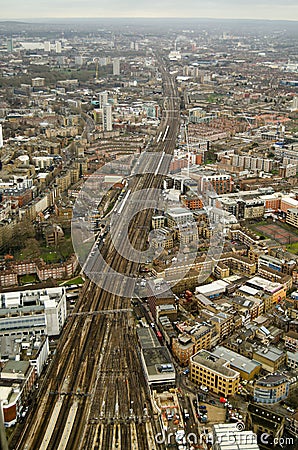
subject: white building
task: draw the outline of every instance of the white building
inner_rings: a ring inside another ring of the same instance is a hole
[[[240,420],[239,423],[231,423],[219,424],[213,425],[213,435],[209,435],[208,438],[209,442],[212,443],[212,448],[216,450],[258,450],[259,448],[257,441],[257,435],[251,431],[244,431],[245,426]]]
[[[3,135],[2,126],[0,123],[0,148],[4,147],[3,146]]]
[[[113,60],[113,75],[120,75],[120,60],[117,58]]]
[[[190,223],[194,220],[193,217],[192,212],[188,210],[190,209],[179,207],[175,207],[177,208],[172,208],[167,211],[166,215],[169,227],[173,227],[181,225],[188,223]]]
[[[9,335],[21,332],[24,336],[32,334],[46,334],[50,336],[56,336],[60,334],[64,325],[67,316],[66,301],[66,292],[64,287],[58,287],[43,289],[2,293],[1,298],[0,321],[0,336]]]
[[[62,51],[62,46],[60,41],[56,41],[55,43],[55,47],[56,53],[61,53]]]
[[[297,111],[298,109],[298,96],[295,96],[293,99],[291,109],[291,111]]]
[[[47,54],[48,53],[51,51],[51,45],[50,41],[45,41],[44,44],[44,50]]]
[[[99,93],[99,108],[102,109],[104,105],[108,104],[108,92],[106,91]]]
[[[112,131],[113,127],[112,120],[112,106],[109,104],[105,104],[102,109],[103,113],[102,112],[103,130],[106,131]]]

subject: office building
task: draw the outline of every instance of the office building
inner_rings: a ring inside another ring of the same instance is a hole
[[[286,353],[274,346],[270,346],[268,347],[264,347],[257,350],[253,352],[253,358],[257,361],[261,363],[263,370],[271,373],[276,372],[279,368],[281,366],[285,363],[286,357]]]
[[[289,386],[290,384],[288,380],[285,376],[281,375],[270,374],[261,379],[257,380],[254,385],[254,402],[260,403],[273,404],[285,399],[288,395],[289,391]]]
[[[168,349],[160,344],[155,334],[151,328],[139,328],[137,332],[141,350],[141,359],[143,366],[145,376],[148,383],[152,388],[159,390],[159,389],[164,390],[166,386],[168,387],[175,386],[176,372]]]
[[[186,208],[178,207],[174,208],[172,208],[168,210],[166,214],[168,226],[171,227],[169,228],[179,226],[187,223],[191,223],[193,220],[193,216],[191,212]]]
[[[112,131],[113,127],[112,120],[112,106],[109,104],[104,104],[102,110],[102,120],[103,130],[106,131]]]
[[[1,294],[0,322],[0,336],[8,336],[17,333],[22,333],[24,336],[32,334],[46,334],[50,336],[58,336],[62,329],[67,316],[66,303],[66,292],[64,287],[11,292],[6,292]]]
[[[214,349],[213,352],[216,355],[230,362],[230,367],[240,373],[241,378],[245,380],[251,380],[260,372],[262,365],[256,361],[252,360],[233,351],[223,346],[219,346]]]
[[[238,390],[240,379],[240,373],[230,368],[230,363],[226,359],[219,357],[213,353],[205,350],[201,350],[190,358],[190,380],[197,385],[202,385],[206,387],[215,394],[223,395],[225,397],[235,395]]]

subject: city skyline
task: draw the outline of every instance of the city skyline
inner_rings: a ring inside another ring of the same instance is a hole
[[[2,20],[56,18],[86,18],[93,17],[104,18],[161,18],[165,17],[172,18],[202,18],[225,19],[257,19],[280,20],[289,20],[294,21],[298,20],[298,7],[296,2],[292,0],[286,0],[285,2],[264,0],[260,2],[253,0],[248,4],[242,0],[210,0],[204,1],[188,0],[185,2],[165,0],[161,3],[154,0],[149,3],[144,1],[128,0],[124,3],[119,0],[101,0],[100,4],[93,0],[89,1],[87,7],[85,2],[81,0],[72,1],[68,0],[47,2],[39,2],[36,0],[32,0],[21,6],[16,0],[2,6]]]

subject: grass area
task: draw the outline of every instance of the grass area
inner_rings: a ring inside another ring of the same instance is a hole
[[[54,249],[48,248],[43,248],[41,251],[41,258],[43,258],[45,262],[50,264],[60,262],[61,258],[61,256],[57,254],[57,253]]]
[[[29,274],[28,275],[24,275],[20,277],[20,283],[23,284],[32,283],[36,283],[38,280],[37,276],[32,274],[33,275]]]
[[[85,280],[81,277],[79,276],[75,278],[74,278],[60,284],[60,286],[65,286],[79,284],[83,284]]]
[[[292,253],[294,254],[298,254],[298,242],[297,242],[290,244],[286,246],[287,250]]]

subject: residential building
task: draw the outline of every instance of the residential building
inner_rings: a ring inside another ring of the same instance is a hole
[[[111,131],[113,130],[112,115],[112,105],[108,104],[104,104],[102,110],[102,120],[103,130],[106,131]]]
[[[194,193],[188,192],[184,195],[183,195],[180,197],[181,201],[188,209],[193,210],[201,209],[203,208],[203,204],[202,200],[199,195],[198,195]]]
[[[294,352],[287,351],[286,365],[291,369],[293,370],[297,370],[298,368],[298,352],[292,353]]]
[[[161,228],[165,226],[165,217],[163,216],[153,216],[152,219],[152,228],[155,229]]]
[[[297,333],[293,331],[289,331],[289,332],[285,334],[284,338],[285,342],[285,348],[291,352],[298,352],[298,333]]]
[[[114,60],[113,58],[113,75],[118,75],[119,77],[120,73],[120,60],[119,58],[115,58]]]
[[[32,389],[36,378],[35,369],[31,366],[29,361],[6,361],[0,373],[0,396],[5,426],[11,426],[15,424]]]
[[[298,228],[298,208],[291,208],[287,210],[286,217],[286,223],[295,227],[296,228]]]

